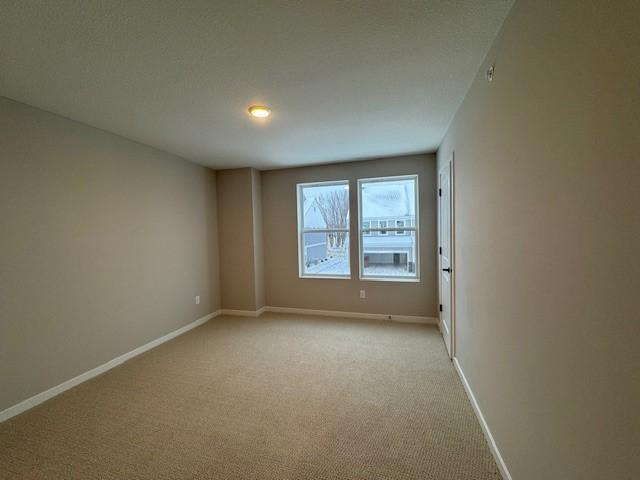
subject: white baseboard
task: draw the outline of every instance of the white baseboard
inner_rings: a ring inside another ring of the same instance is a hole
[[[45,391],[37,394],[23,401],[0,412],[0,423],[33,407],[51,398],[115,367],[130,359],[147,351],[184,333],[207,322],[209,320],[219,315],[222,311],[218,310],[163,336],[115,358],[105,363]]]
[[[504,480],[512,480],[510,473],[498,449],[497,445],[480,409],[476,399],[456,357],[453,361],[454,366],[460,378],[466,393],[469,399],[473,409],[477,417],[496,463]]]
[[[222,315],[236,316],[251,317],[258,317],[264,312],[267,307],[263,307],[255,311],[251,310],[245,310],[227,309],[223,309],[220,311]]]
[[[430,324],[435,325],[439,322],[437,318],[421,316],[395,315],[393,314],[380,314],[357,312],[351,312],[327,310],[304,309],[300,308],[282,307],[266,306],[263,310],[267,312],[297,314],[333,317],[356,318],[392,321],[404,323]]]
[[[309,309],[286,307],[265,306],[256,311],[246,310],[222,309],[220,314],[233,316],[258,317],[266,312],[295,314],[333,317],[354,318],[393,321],[403,323],[410,323],[438,325],[438,318],[433,317],[368,313]]]

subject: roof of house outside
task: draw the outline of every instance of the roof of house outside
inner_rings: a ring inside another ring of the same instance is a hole
[[[374,184],[370,186],[365,186],[362,191],[363,219],[365,222],[369,219],[401,219],[405,217],[411,217],[415,215],[415,209],[413,203],[413,184],[403,181],[396,183]],[[317,201],[317,196],[308,197],[304,196],[303,209],[306,227],[324,227],[325,223],[318,209],[314,211],[312,207],[318,208]]]
[[[397,183],[373,184],[365,186],[362,191],[363,219],[374,218],[396,218],[410,216],[414,215],[415,211],[412,204],[413,191],[410,192],[409,184],[405,182],[401,183]]]

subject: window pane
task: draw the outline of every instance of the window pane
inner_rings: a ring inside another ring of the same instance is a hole
[[[316,228],[349,228],[349,190],[348,183],[343,184],[302,186],[300,198],[302,211],[303,225],[303,229]]]
[[[384,220],[394,220],[407,217],[411,219],[415,218],[415,179],[413,178],[395,180],[364,182],[361,185],[362,221],[377,219]]]
[[[389,234],[385,236],[363,236],[363,259],[362,263],[363,275],[369,277],[379,277],[416,278],[416,261],[417,257],[415,232],[404,231],[404,234],[397,235],[398,231],[389,231]]]
[[[328,276],[345,275],[349,275],[350,271],[349,258],[349,234],[345,232],[312,232],[303,234],[303,238],[302,259],[303,263],[302,273],[310,275],[324,275]]]
[[[371,228],[377,227],[384,230],[372,231],[370,235],[360,231],[361,238],[360,261],[362,278],[395,279],[418,279],[418,247],[417,232],[410,230],[417,227],[416,209],[417,176],[406,176],[364,180],[359,181],[359,195],[361,208],[359,213],[361,225],[371,224]]]

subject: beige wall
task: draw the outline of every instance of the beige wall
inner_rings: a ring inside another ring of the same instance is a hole
[[[253,239],[252,169],[248,168],[225,170],[217,172],[217,188],[220,256],[221,292],[222,307],[227,309],[250,310],[255,310],[255,269]]]
[[[251,168],[221,170],[217,176],[218,194],[220,254],[222,308],[229,309],[254,311],[264,306],[264,291],[262,249],[262,215],[260,191],[260,172]]]
[[[81,124],[0,97],[0,411],[219,309],[215,188],[215,172],[176,157]],[[201,305],[195,305],[195,295],[201,295]]]
[[[514,480],[570,480],[640,478],[640,295],[640,62],[640,2],[518,0],[508,18],[501,33],[463,103],[438,153],[440,164],[455,151],[456,187],[456,248],[457,346],[458,358]],[[484,70],[495,61],[495,80],[488,84],[483,77]]]
[[[262,193],[261,181],[261,172],[252,168],[252,203],[253,225],[253,240],[254,258],[255,264],[254,268],[255,272],[254,280],[255,284],[255,297],[256,299],[255,308],[259,309],[266,305],[265,289],[264,284],[264,262],[263,239]]]
[[[425,154],[318,166],[266,171],[262,171],[262,190],[266,303],[271,306],[403,315],[437,316],[436,281],[436,201],[435,156]],[[351,280],[298,278],[296,183],[350,179],[351,232],[357,232],[357,179],[415,173],[419,174],[420,212],[420,239],[421,281],[417,283],[362,281],[358,280],[358,243],[355,238],[351,242]],[[360,289],[366,289],[367,299],[359,299]]]

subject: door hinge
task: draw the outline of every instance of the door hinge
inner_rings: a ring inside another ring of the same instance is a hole
[[[439,304],[439,311],[442,312],[443,310],[443,305],[441,304]]]
[[[439,247],[439,254],[442,254],[442,247]]]
[[[438,196],[440,196],[441,198],[442,194],[442,190],[440,187],[438,190]]]

